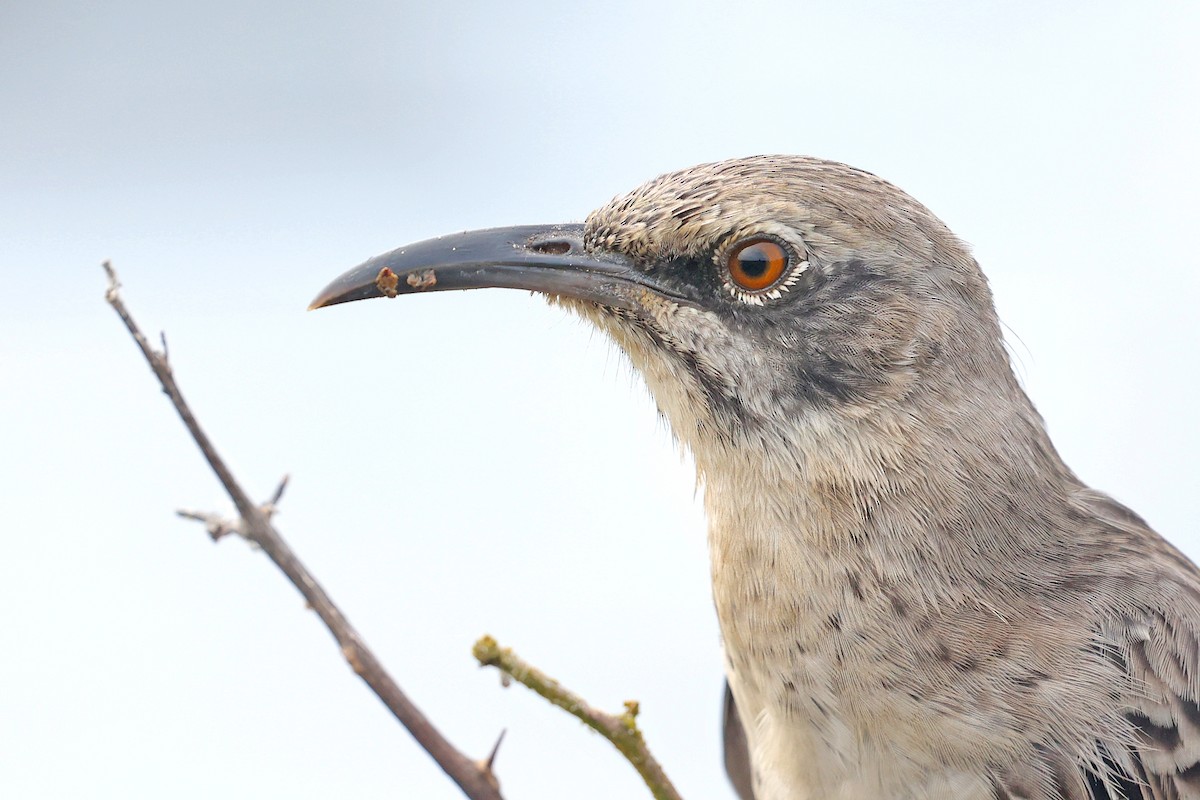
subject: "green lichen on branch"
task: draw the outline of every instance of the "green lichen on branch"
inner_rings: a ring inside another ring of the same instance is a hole
[[[640,709],[637,701],[625,701],[622,715],[615,716],[593,708],[581,698],[563,687],[555,680],[516,656],[510,648],[501,648],[493,637],[485,635],[476,642],[472,653],[482,666],[494,667],[569,713],[605,737],[637,770],[657,800],[681,800],[679,795],[646,745],[642,733],[635,723]]]

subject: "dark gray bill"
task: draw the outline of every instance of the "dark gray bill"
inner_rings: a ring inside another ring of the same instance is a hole
[[[656,284],[651,275],[635,268],[627,259],[615,256],[595,256],[584,251],[582,224],[566,224],[486,229],[445,236],[419,242],[376,257],[342,275],[326,287],[310,305],[310,309],[375,297],[393,297],[400,294],[484,288],[515,288],[568,297],[617,308],[633,309],[636,295],[648,289],[686,303],[691,302]]]

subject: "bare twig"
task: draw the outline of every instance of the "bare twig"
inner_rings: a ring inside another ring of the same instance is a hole
[[[418,742],[471,800],[503,800],[488,761],[486,767],[468,758],[445,739],[398,687],[344,616],[270,523],[270,519],[286,485],[286,477],[267,504],[260,506],[251,501],[198,423],[176,384],[167,356],[165,337],[161,337],[163,348],[160,352],[153,349],[126,309],[119,292],[120,285],[110,262],[103,265],[109,280],[106,298],[123,322],[206,459],[235,505],[240,519],[234,521],[224,520],[216,515],[190,511],[179,512],[183,516],[204,522],[214,540],[230,533],[237,533],[261,548],[296,587],[325,624],[337,642],[346,660]]]
[[[639,709],[637,701],[626,701],[624,714],[615,716],[591,707],[586,701],[563,687],[556,681],[519,658],[509,648],[501,648],[493,637],[484,636],[474,644],[473,653],[482,666],[494,666],[503,674],[521,683],[555,705],[562,708],[604,736],[637,770],[657,800],[681,800],[679,796],[660,765],[650,752],[635,722]]]
[[[232,520],[215,513],[203,512],[192,510],[181,509],[176,511],[177,515],[183,518],[202,522],[213,541],[217,541],[227,535],[236,534],[246,538],[253,547],[254,543],[247,535],[242,519]]]

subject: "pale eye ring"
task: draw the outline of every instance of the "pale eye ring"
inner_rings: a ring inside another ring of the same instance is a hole
[[[731,284],[744,291],[754,293],[767,291],[778,284],[789,272],[788,268],[791,259],[788,249],[773,238],[756,236],[744,239],[736,243],[729,249],[726,259],[726,267]]]

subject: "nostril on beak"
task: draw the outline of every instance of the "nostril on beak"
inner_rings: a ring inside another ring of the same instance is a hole
[[[541,254],[552,255],[564,255],[572,251],[572,244],[569,240],[559,239],[551,239],[534,243],[530,245],[530,249]]]

